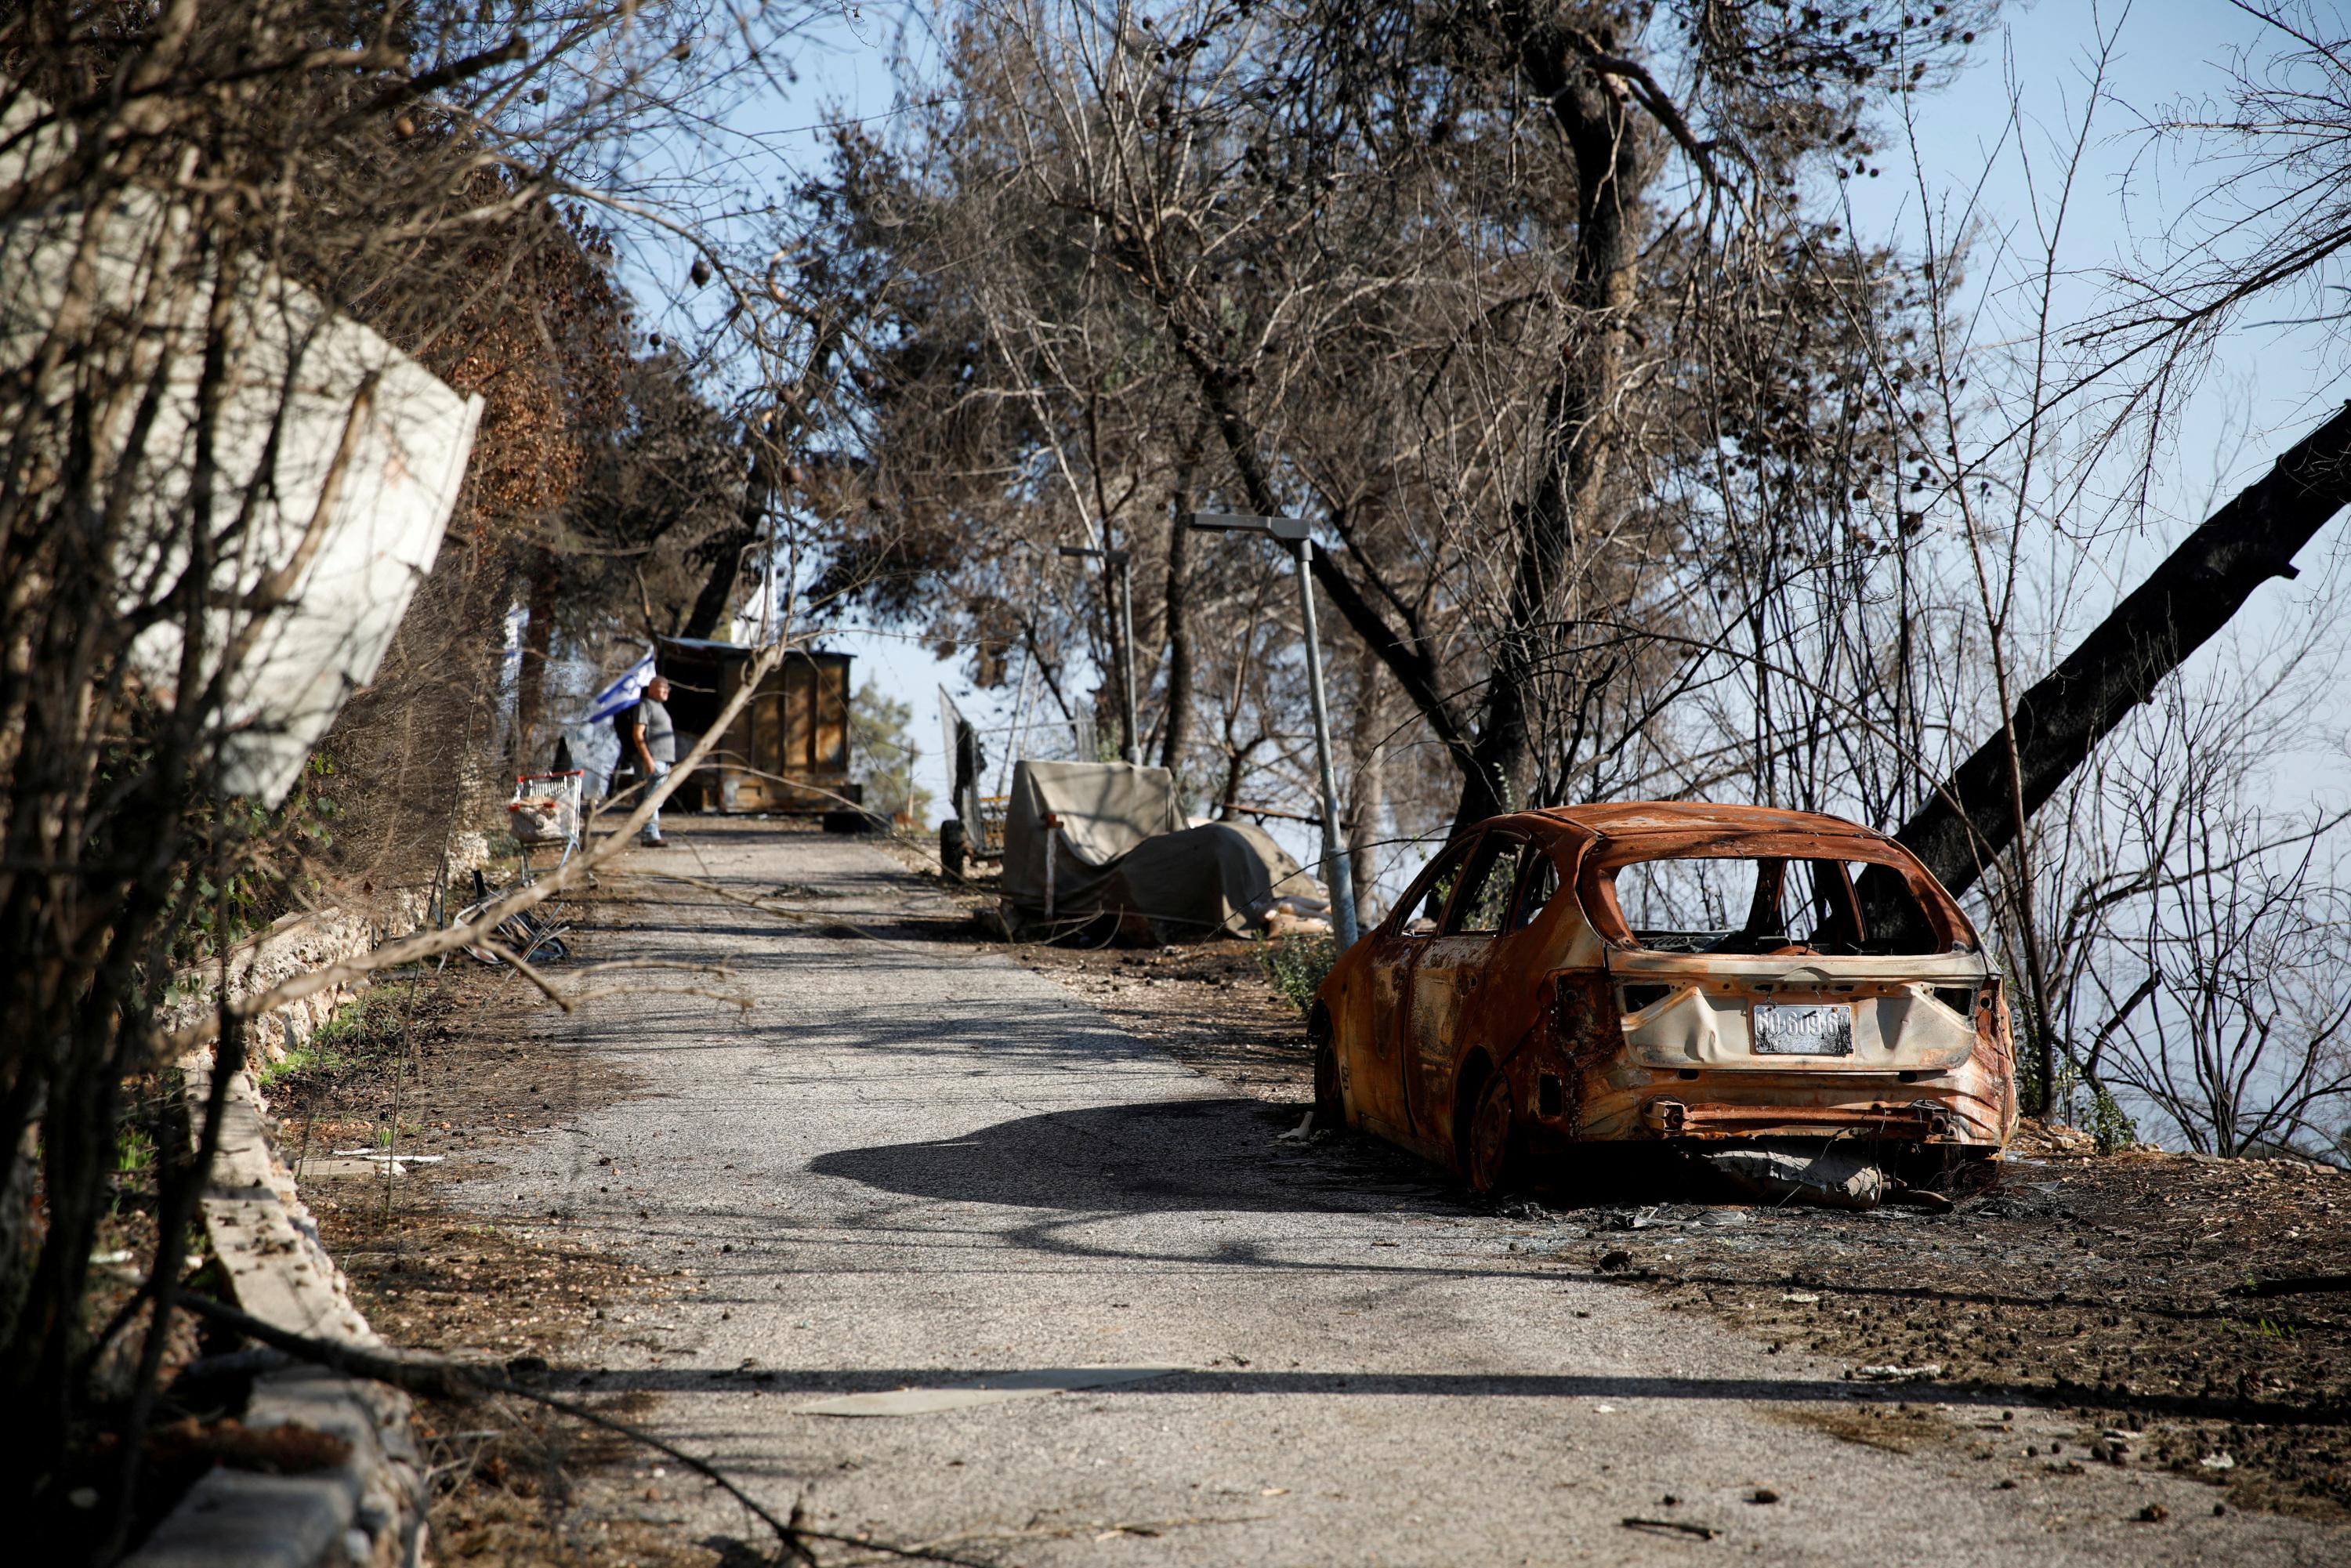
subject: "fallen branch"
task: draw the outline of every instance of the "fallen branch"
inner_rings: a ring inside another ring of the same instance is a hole
[[[762,648],[740,686],[686,758],[656,781],[621,824],[599,844],[593,842],[558,869],[491,902],[470,922],[389,942],[363,956],[308,970],[258,994],[225,1003],[196,1022],[177,1030],[157,1030],[148,1038],[152,1061],[169,1063],[213,1039],[225,1018],[248,1019],[378,972],[487,944],[501,924],[585,880],[595,870],[628,849],[631,841],[680,785],[703,764],[737,716],[747,707],[766,675],[796,646],[796,639],[783,638]]]
[[[862,939],[885,946],[911,952],[935,951],[881,936],[853,922],[821,914],[808,914],[778,908],[761,899],[732,892],[714,882],[667,870],[650,870],[643,874],[681,883],[727,902],[740,904],[786,923],[815,927],[818,935],[828,935],[836,930],[848,932]]]
[[[576,1011],[576,1005],[572,998],[558,988],[517,952],[507,946],[487,938],[478,945],[513,968],[566,1012]]]
[[[1938,1301],[1942,1303],[2062,1312],[2081,1312],[2087,1301],[2061,1291],[2047,1295],[2028,1295],[1911,1284],[1838,1281],[1796,1273],[1744,1278],[1715,1273],[1683,1272],[1648,1269],[1636,1277],[1650,1283],[1740,1289],[1790,1289],[1825,1291],[1848,1295]],[[2177,1306],[2133,1299],[2126,1309],[2137,1314],[2184,1322],[2234,1318],[2243,1309],[2231,1303],[2205,1306]],[[2298,1331],[2322,1326],[2312,1319],[2275,1316],[2270,1321]],[[1579,1276],[1601,1282],[1623,1282],[1636,1276],[1605,1273]],[[2245,1289],[2243,1293],[2293,1293],[2285,1291],[2263,1292]]]
[[[1673,1532],[1691,1536],[1702,1541],[1713,1541],[1722,1532],[1716,1527],[1692,1522],[1652,1518],[1627,1516],[1620,1521],[1621,1525],[1626,1528]]]

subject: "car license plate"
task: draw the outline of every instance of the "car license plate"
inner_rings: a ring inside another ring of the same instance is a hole
[[[1853,1051],[1853,1023],[1850,1007],[1843,1004],[1824,1005],[1758,1005],[1752,1009],[1754,1053],[1759,1054],[1849,1056]]]

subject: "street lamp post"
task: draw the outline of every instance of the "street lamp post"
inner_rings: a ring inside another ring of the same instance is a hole
[[[1183,517],[1187,526],[1197,529],[1255,532],[1269,536],[1288,546],[1295,564],[1317,752],[1323,841],[1322,864],[1332,904],[1334,934],[1343,951],[1353,945],[1357,936],[1357,919],[1346,852],[1340,831],[1335,784],[1311,571],[1313,545],[1306,520],[1291,517],[1193,512]]]
[[[1122,651],[1122,679],[1123,756],[1130,765],[1140,762],[1131,592],[1130,556],[1128,550],[1061,546],[1056,553],[1064,558],[1101,559],[1114,570],[1116,582],[1115,635]]]

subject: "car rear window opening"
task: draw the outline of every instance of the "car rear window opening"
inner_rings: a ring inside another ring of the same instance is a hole
[[[1754,956],[1799,948],[1826,955],[1926,955],[1942,950],[1932,918],[1907,881],[1888,866],[1826,858],[1685,856],[1632,862],[1604,873],[1636,945],[1659,951]]]

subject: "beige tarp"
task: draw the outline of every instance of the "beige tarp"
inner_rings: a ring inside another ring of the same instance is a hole
[[[212,572],[195,689],[209,688],[233,635],[251,631],[252,644],[224,682],[218,748],[220,788],[275,806],[300,776],[314,747],[352,693],[372,680],[414,591],[431,570],[466,469],[484,400],[455,392],[371,329],[337,312],[302,286],[257,266],[237,269],[228,300],[214,298],[220,274],[187,207],[135,187],[92,209],[36,204],[0,225],[0,371],[31,378],[57,322],[73,310],[101,309],[123,318],[111,382],[120,401],[94,416],[108,441],[87,458],[117,482],[137,401],[153,397],[131,497],[121,574],[125,606],[158,592],[188,567],[187,507],[205,463],[221,517],[241,517]],[[71,152],[68,139],[31,96],[15,92],[0,109],[0,187],[38,179]],[[168,618],[150,623],[131,646],[147,694],[168,705],[178,701],[184,626]],[[264,580],[291,567],[298,573],[286,601],[256,628],[243,607]],[[34,390],[60,401],[74,392],[61,371]],[[225,355],[221,384],[206,389],[215,350]],[[37,468],[64,455],[29,452],[21,460]],[[177,290],[182,275],[203,286]]]
[[[1119,763],[1029,761],[1016,763],[1006,815],[1002,881],[1004,896],[1023,915],[1042,915],[1045,905],[1046,856],[1049,841],[1056,846],[1053,876],[1056,917],[1094,910],[1113,863],[1146,839],[1185,826],[1178,810],[1174,778],[1167,769]],[[1043,821],[1049,813],[1058,819],[1059,834],[1048,836]]]
[[[1105,908],[1145,916],[1161,941],[1198,940],[1219,934],[1239,936],[1249,925],[1259,924],[1278,899],[1320,900],[1322,890],[1266,831],[1251,824],[1226,821],[1209,823],[1147,839],[1120,860],[1101,896]]]

